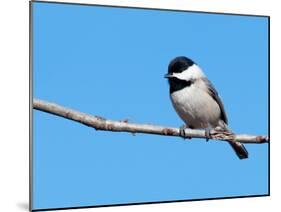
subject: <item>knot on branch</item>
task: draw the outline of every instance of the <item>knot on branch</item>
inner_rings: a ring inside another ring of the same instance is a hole
[[[256,141],[260,143],[267,143],[268,141],[268,137],[266,136],[256,136]]]

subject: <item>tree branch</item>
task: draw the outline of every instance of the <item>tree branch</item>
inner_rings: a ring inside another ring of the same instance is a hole
[[[179,128],[166,127],[144,124],[129,123],[126,120],[122,121],[114,121],[110,120],[97,116],[90,115],[61,106],[56,104],[41,100],[37,99],[33,99],[33,108],[42,111],[65,118],[71,120],[81,123],[87,126],[95,128],[96,130],[100,130],[118,132],[141,133],[150,134],[154,134],[166,136],[179,136],[181,137]],[[211,129],[210,135],[212,139],[220,140],[225,141],[234,141],[242,143],[265,143],[269,142],[268,136],[242,135],[235,135],[225,132],[219,132]],[[205,138],[206,140],[205,130],[189,129],[185,129],[185,133],[186,137],[195,138]]]

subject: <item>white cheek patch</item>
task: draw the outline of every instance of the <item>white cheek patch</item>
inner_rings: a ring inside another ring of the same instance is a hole
[[[173,73],[173,77],[174,76],[179,79],[188,81],[192,79],[196,79],[200,78],[205,77],[204,73],[203,72],[200,68],[200,67],[195,64],[194,64],[187,69],[180,73]]]

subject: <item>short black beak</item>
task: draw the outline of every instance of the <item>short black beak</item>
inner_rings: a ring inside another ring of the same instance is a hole
[[[170,74],[166,74],[165,73],[164,78],[172,78],[174,76]]]

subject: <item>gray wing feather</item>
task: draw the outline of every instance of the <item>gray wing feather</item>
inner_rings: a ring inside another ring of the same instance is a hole
[[[218,94],[218,93],[212,84],[207,78],[203,78],[203,80],[205,83],[207,87],[209,93],[218,104],[220,108],[221,112],[221,119],[227,124],[228,124],[228,120],[226,114],[223,104]]]
[[[209,93],[218,104],[220,108],[221,112],[221,119],[226,123],[224,124],[228,124],[227,116],[226,115],[223,104],[220,98],[219,97],[218,93],[212,84],[207,78],[203,78],[203,80],[205,83],[207,87]],[[237,155],[240,159],[244,159],[248,158],[248,153],[246,149],[243,144],[236,142],[229,142],[231,146]]]

